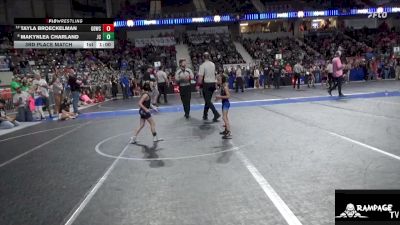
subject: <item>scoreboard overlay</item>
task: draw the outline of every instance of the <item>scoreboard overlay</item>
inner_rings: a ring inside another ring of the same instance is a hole
[[[14,21],[15,25],[14,40],[14,49],[36,49],[59,48],[82,49],[113,49],[115,37],[114,30],[114,20],[111,18],[105,18],[101,19],[97,18],[86,18],[80,19],[56,18],[52,19],[42,18],[16,18]]]

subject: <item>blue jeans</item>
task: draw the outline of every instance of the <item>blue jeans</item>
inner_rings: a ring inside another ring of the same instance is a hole
[[[12,121],[4,121],[0,122],[0,129],[10,129],[12,128],[20,125],[20,123],[16,121],[10,122]]]
[[[315,72],[315,83],[317,83],[321,82],[320,74],[319,70],[318,72]]]
[[[78,106],[80,94],[81,93],[77,91],[73,91],[75,92],[72,92],[72,99],[73,109],[74,113],[78,113]]]
[[[384,76],[384,79],[389,79],[389,72],[391,71],[387,70],[384,70],[383,72]]]

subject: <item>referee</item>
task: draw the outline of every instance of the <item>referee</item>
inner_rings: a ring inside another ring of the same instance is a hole
[[[216,82],[215,65],[214,63],[210,61],[210,56],[208,52],[204,52],[204,63],[200,65],[199,72],[198,84],[203,84],[203,95],[205,103],[204,108],[203,116],[203,120],[207,120],[208,118],[208,113],[209,109],[211,109],[214,115],[213,122],[217,122],[221,115],[218,112],[213,104],[211,100],[213,94],[216,89]]]
[[[180,68],[176,71],[175,78],[175,79],[179,85],[180,94],[185,114],[186,115],[184,115],[186,119],[189,119],[190,113],[191,90],[191,80],[195,79],[194,78],[194,75],[192,71],[188,68],[186,68],[186,59],[181,59],[180,58],[179,63]]]

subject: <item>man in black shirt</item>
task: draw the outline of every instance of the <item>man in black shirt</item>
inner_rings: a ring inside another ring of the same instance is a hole
[[[76,116],[78,113],[79,115],[78,106],[80,95],[81,87],[80,89],[81,81],[78,80],[75,75],[71,74],[69,76],[68,84],[69,84],[72,95],[72,98],[73,110]]]
[[[144,73],[143,77],[142,78],[142,85],[147,82],[150,82],[151,80],[151,74],[153,71],[153,69],[151,65],[149,65],[147,69]]]
[[[277,60],[275,63],[273,70],[273,85],[275,89],[279,89],[280,88],[281,76],[282,68],[279,61]]]

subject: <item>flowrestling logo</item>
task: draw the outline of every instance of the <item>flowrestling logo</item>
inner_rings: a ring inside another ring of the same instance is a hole
[[[336,190],[335,195],[335,224],[346,225],[363,224],[374,225],[383,224],[387,225],[396,224],[400,224],[400,190]]]

